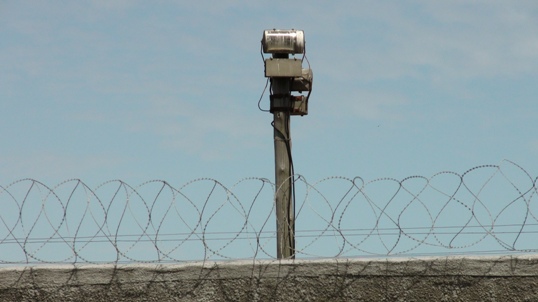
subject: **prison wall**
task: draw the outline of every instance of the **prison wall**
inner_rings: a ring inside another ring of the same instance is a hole
[[[371,259],[332,259],[308,260],[208,262],[177,264],[75,265],[8,267],[0,268],[0,301],[223,301],[538,301],[538,255],[518,255],[520,256],[405,258]]]

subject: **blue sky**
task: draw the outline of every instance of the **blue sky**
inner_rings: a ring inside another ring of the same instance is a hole
[[[291,130],[295,171],[313,182],[335,175],[370,180],[382,177],[402,178],[412,175],[430,176],[444,170],[461,173],[477,165],[499,163],[506,158],[519,164],[532,175],[538,175],[538,102],[538,2],[532,1],[244,1],[0,1],[0,184],[6,185],[20,178],[35,178],[51,186],[70,178],[80,178],[92,188],[110,179],[121,179],[133,186],[152,179],[164,179],[176,187],[199,177],[214,178],[229,186],[248,176],[274,178],[274,160],[272,115],[258,110],[257,103],[265,85],[259,41],[265,28],[295,28],[305,30],[307,55],[315,76],[308,117],[293,117]],[[266,109],[269,102],[267,92],[261,103]]]
[[[96,185],[106,180],[119,178],[131,183],[157,178],[180,184],[197,177],[213,177],[229,184],[248,176],[273,177],[272,115],[257,110],[257,102],[265,83],[259,45],[263,29],[271,28],[299,28],[305,30],[308,56],[315,76],[309,115],[292,119],[293,152],[296,172],[314,181],[332,175],[399,178],[416,174],[428,176],[445,169],[460,172],[479,164],[497,164],[503,159],[513,160],[535,174],[538,169],[537,106],[535,100],[538,76],[538,5],[533,1],[365,1],[315,2],[193,1],[89,1],[81,2],[3,1],[0,5],[0,120],[2,147],[0,151],[1,183],[29,176],[49,183],[75,177]],[[261,104],[268,106],[266,94]]]

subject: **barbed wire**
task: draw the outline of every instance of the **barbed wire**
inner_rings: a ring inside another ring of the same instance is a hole
[[[134,187],[120,180],[108,181],[92,189],[80,179],[70,179],[51,187],[35,179],[22,179],[0,187],[0,264],[71,263],[160,263],[202,260],[253,259],[272,259],[276,258],[275,184],[266,178],[244,178],[230,187],[214,179],[208,178],[195,179],[177,188],[164,180],[151,180]],[[431,177],[413,176],[402,179],[384,178],[367,181],[361,178],[329,177],[311,184],[301,175],[294,175],[296,202],[296,258],[397,256],[534,252],[538,251],[538,226],[537,179],[515,163],[506,160],[497,165],[478,166],[460,174],[448,171],[435,174]]]

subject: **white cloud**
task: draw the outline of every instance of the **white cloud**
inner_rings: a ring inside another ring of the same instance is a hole
[[[336,115],[344,117],[347,116],[354,116],[364,120],[392,122],[402,121],[411,117],[402,109],[411,102],[403,96],[395,93],[371,90],[363,90],[361,89],[352,94],[347,94],[343,93],[338,95],[337,106],[328,106],[331,111]]]
[[[354,76],[364,80],[369,80],[415,76],[420,73],[420,68],[428,68],[440,76],[452,78],[462,78],[502,76],[533,72],[538,68],[538,52],[536,51],[538,35],[537,5],[532,2],[480,1],[471,2],[465,1],[429,1],[410,4],[401,2],[359,2],[352,7],[347,5],[334,6],[341,9],[316,10],[315,16],[324,14],[320,23],[313,32],[314,35],[323,35],[324,40],[335,37],[322,51],[314,51],[324,58],[318,58],[333,76]],[[325,65],[322,61],[326,61],[332,65]]]
[[[109,171],[124,164],[130,158],[114,156],[110,154],[105,154],[101,155],[95,154],[91,155],[71,154],[60,153],[56,151],[48,151],[40,149],[38,150],[22,150],[17,154],[11,154],[3,153],[0,159],[0,166],[3,172],[2,174],[4,181],[12,181],[23,178],[47,179],[57,181],[62,181],[68,178],[88,178],[89,175],[98,174],[104,171]],[[50,183],[48,185],[55,185]]]
[[[2,69],[16,71],[4,77],[10,81],[6,88],[23,95],[20,84],[31,79],[32,92],[49,97],[50,110],[80,122],[108,123],[125,131],[158,137],[163,146],[211,158],[227,158],[241,148],[256,148],[271,135],[270,115],[257,112],[256,102],[265,82],[259,50],[259,42],[263,29],[278,26],[295,26],[306,31],[308,54],[315,76],[311,113],[322,110],[337,122],[342,114],[368,120],[402,121],[410,118],[409,105],[416,105],[409,88],[390,86],[411,78],[422,84],[452,91],[460,96],[471,95],[460,84],[471,79],[535,73],[538,67],[538,28],[535,2],[475,1],[425,1],[407,2],[355,1],[310,3],[296,2],[269,9],[264,4],[239,2],[150,4],[147,9],[135,2],[128,1],[111,3],[100,1],[90,5],[72,4],[66,7],[43,4],[37,17],[11,18],[9,24],[30,47],[15,43],[5,52],[0,51]]]
[[[237,152],[238,146],[244,150],[260,148],[260,141],[265,139],[271,132],[269,124],[271,119],[267,113],[267,122],[260,122],[260,112],[250,112],[236,105],[229,108],[221,104],[213,104],[213,106],[199,105],[193,102],[171,98],[160,98],[150,100],[151,107],[141,117],[139,112],[133,111],[123,118],[122,125],[131,131],[159,137],[162,148],[168,148],[198,155],[203,158],[212,160],[233,158],[238,155],[233,152]]]

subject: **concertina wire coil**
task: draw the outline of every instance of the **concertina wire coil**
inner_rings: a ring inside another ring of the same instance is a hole
[[[91,188],[79,179],[70,179],[51,187],[35,179],[22,179],[0,187],[0,265],[22,265],[48,263],[172,263],[194,261],[242,259],[276,259],[275,185],[266,178],[245,178],[229,187],[214,179],[199,178],[176,188],[164,180],[151,180],[134,187],[120,180],[111,180]],[[310,184],[302,175],[294,175],[295,193],[295,258],[373,257],[500,253],[535,253],[538,249],[538,208],[536,179],[515,163],[506,160],[497,165],[478,166],[461,174],[445,171],[429,177],[413,176],[402,179],[384,178],[367,181],[361,178],[331,177]]]

